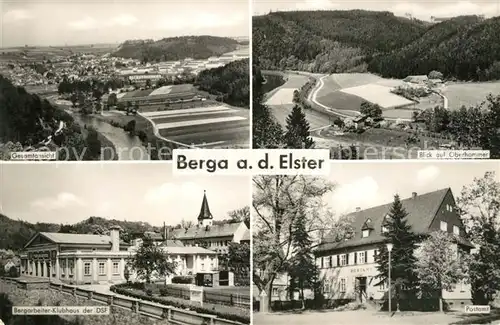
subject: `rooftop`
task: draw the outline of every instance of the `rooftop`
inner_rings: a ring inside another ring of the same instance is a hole
[[[354,233],[350,240],[337,241],[333,238],[327,238],[318,246],[317,251],[320,252],[371,244],[380,243],[386,239],[381,232],[382,225],[392,206],[393,202],[350,213],[347,217],[351,219]],[[429,228],[443,201],[448,193],[452,195],[450,187],[442,189],[420,195],[416,195],[400,201],[408,214],[407,220],[413,232],[417,234],[425,234],[429,233]],[[364,229],[373,229],[374,231],[367,237],[362,237],[361,234]],[[471,246],[471,243],[466,239],[460,236],[459,242],[465,245]]]
[[[235,223],[229,223],[217,225],[213,225],[208,227],[199,226],[195,226],[185,229],[176,229],[171,232],[170,236],[175,239],[181,240],[192,239],[196,239],[222,237],[232,237],[238,228],[243,222],[237,222]]]

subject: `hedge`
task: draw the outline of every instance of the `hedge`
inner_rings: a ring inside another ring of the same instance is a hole
[[[239,314],[223,312],[208,308],[200,306],[195,306],[191,305],[189,301],[184,302],[180,302],[176,300],[170,299],[167,297],[162,297],[148,296],[147,294],[143,294],[134,292],[126,289],[132,287],[132,285],[124,283],[125,284],[120,284],[111,286],[110,289],[113,292],[138,299],[144,300],[166,305],[174,308],[185,309],[189,309],[198,313],[214,315],[220,318],[233,321],[240,322],[246,324],[250,324],[250,317]]]
[[[183,284],[192,284],[194,279],[192,276],[174,276],[172,279],[172,283]]]

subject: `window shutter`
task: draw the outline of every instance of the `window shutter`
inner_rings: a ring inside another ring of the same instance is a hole
[[[368,263],[368,257],[367,259],[368,253],[368,251],[365,251],[365,253],[364,260],[365,258],[364,263]]]
[[[329,256],[329,266],[330,268],[333,267],[333,256]]]
[[[351,254],[347,253],[346,256],[346,265],[349,265],[349,255]]]
[[[337,255],[337,265],[340,266],[340,255]]]
[[[322,257],[321,260],[321,268],[324,268],[324,257]]]
[[[357,252],[354,252],[354,264],[357,264],[358,263],[357,258],[357,254],[358,256]]]

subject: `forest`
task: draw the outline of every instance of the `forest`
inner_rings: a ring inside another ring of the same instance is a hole
[[[500,44],[497,40],[500,32],[500,17],[486,19],[476,16],[461,16],[435,24],[418,20],[414,18],[398,17],[388,12],[374,12],[359,10],[349,11],[277,12],[253,18],[253,48],[254,62],[264,70],[298,70],[323,73],[372,72],[385,77],[403,78],[409,75],[427,74],[433,70],[441,71],[446,79],[473,80],[491,80],[500,78]]]
[[[141,40],[127,41],[120,45],[118,49],[112,55],[118,57],[137,59],[145,63],[150,62],[155,62],[177,60],[182,60],[186,58],[201,59],[206,59],[212,56],[219,56],[225,53],[236,50],[238,46],[238,41],[230,38],[211,36],[184,36],[180,37],[175,37],[165,38],[157,41],[149,40]]]
[[[195,85],[201,90],[208,92],[213,95],[216,95],[218,100],[234,106],[249,108],[249,104],[250,100],[249,96],[249,59],[232,62],[222,67],[201,71],[197,78]]]
[[[53,150],[60,148],[66,148],[70,150],[62,150],[58,158],[62,160],[77,160],[82,158],[86,160],[93,160],[100,159],[101,149],[100,135],[94,130],[90,128],[84,130],[74,121],[73,117],[61,109],[54,107],[49,101],[38,96],[27,92],[23,87],[16,87],[7,79],[0,75],[0,148],[12,152],[11,148],[18,148],[13,151],[23,151],[30,146],[37,146],[49,136],[53,139],[48,147]],[[66,126],[61,134],[53,135],[61,121]],[[5,160],[4,154],[9,155],[0,149],[0,157]]]

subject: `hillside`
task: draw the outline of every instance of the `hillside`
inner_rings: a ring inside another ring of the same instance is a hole
[[[321,11],[279,12],[253,18],[253,46],[254,60],[265,70],[283,69],[302,70],[314,72],[341,72],[364,69],[366,56],[373,53],[389,51],[400,48],[421,36],[425,31],[425,24],[419,21],[397,17],[387,12],[373,12],[358,10],[350,11]]]
[[[11,249],[15,251],[20,249],[24,246],[31,236],[38,232],[59,232],[68,233],[91,234],[106,234],[109,228],[113,225],[119,225],[124,230],[121,236],[123,240],[127,241],[129,235],[137,233],[143,233],[146,231],[160,230],[147,223],[116,220],[111,220],[98,217],[91,217],[81,222],[71,225],[61,225],[49,223],[38,223],[34,224],[24,221],[11,219],[4,215],[0,214],[0,249]]]
[[[500,45],[498,36],[500,32],[500,17],[482,20],[475,16],[462,16],[432,26],[418,39],[401,49],[390,54],[376,56],[369,64],[369,70],[387,77],[401,78],[411,74],[426,74],[430,71],[437,70],[441,72],[447,77],[454,77],[461,80],[487,80],[500,79]]]
[[[83,160],[94,160],[100,158],[101,144],[98,133],[94,129],[83,130],[74,121],[73,117],[61,109],[56,108],[48,101],[28,92],[22,87],[16,87],[7,79],[0,75],[0,160],[9,159],[11,148],[16,148],[15,151],[22,151],[29,146],[41,147],[40,143],[52,135],[52,141],[46,145],[49,149],[54,150],[64,147],[71,150],[62,150],[59,156],[59,160],[78,160],[83,153]],[[65,126],[60,134],[55,136],[54,132],[57,128],[61,121]]]
[[[433,70],[438,70],[448,78],[456,78],[462,80],[485,80],[500,79],[500,44],[497,39],[500,32],[500,17],[483,20],[475,16],[463,16],[448,20],[438,24],[429,24],[416,20],[397,17],[387,12],[373,12],[354,10],[350,11],[287,12],[272,13],[264,16],[253,17],[253,37],[254,61],[264,70],[281,70],[286,69],[325,73],[356,72],[364,72],[369,71],[387,77],[403,78],[409,75],[427,74]]]
[[[211,94],[218,96],[218,99],[234,106],[244,107],[249,108],[249,59],[232,62],[222,67],[202,71],[198,76],[195,85],[201,90],[207,91]]]
[[[180,37],[165,38],[157,41],[149,40],[139,40],[127,41],[120,45],[113,55],[119,57],[138,59],[147,62],[165,61],[174,60],[181,60],[186,58],[205,59],[214,56],[219,56],[225,53],[236,50],[239,44],[237,40],[223,37],[207,36],[184,36]]]

